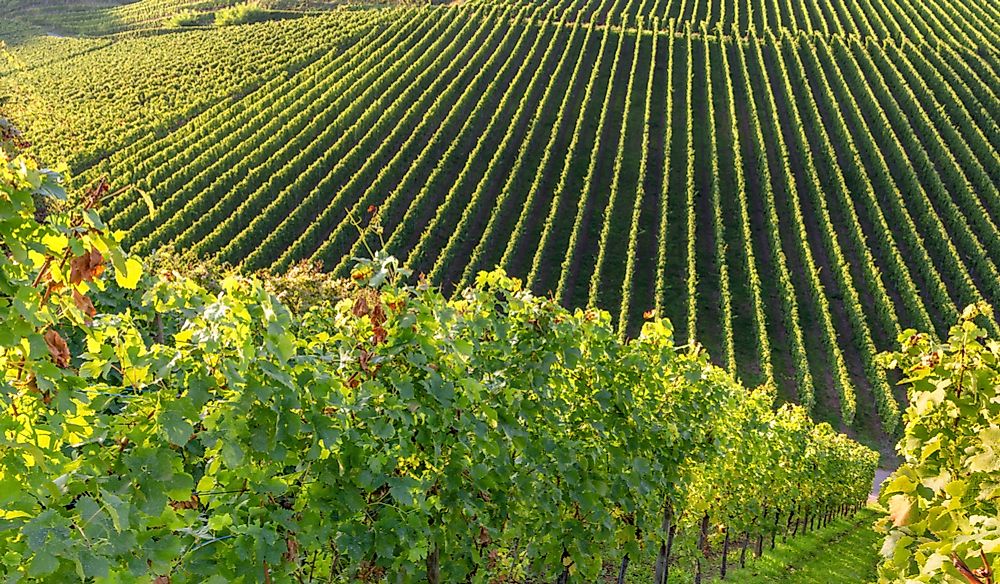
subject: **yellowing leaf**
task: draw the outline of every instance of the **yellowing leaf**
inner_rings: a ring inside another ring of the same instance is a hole
[[[968,459],[968,469],[973,472],[988,472],[990,473],[1000,471],[1000,428],[989,428],[982,430],[979,434],[979,438],[982,442],[983,450],[979,453],[973,456]]]
[[[903,495],[894,495],[889,502],[889,514],[894,526],[900,527],[910,524],[910,517],[914,503],[910,497]]]
[[[967,483],[963,480],[954,480],[947,484],[943,489],[950,495],[957,498],[963,496],[967,489]]]
[[[42,237],[42,244],[53,254],[61,254],[69,244],[69,239],[64,235],[56,233],[57,234],[48,234]]]
[[[882,491],[885,493],[897,493],[902,492],[907,493],[912,491],[916,485],[908,476],[900,474],[882,487]]]
[[[128,258],[124,264],[123,269],[116,269],[115,274],[116,282],[122,287],[128,289],[135,289],[142,274],[142,264],[137,260],[133,258]]]

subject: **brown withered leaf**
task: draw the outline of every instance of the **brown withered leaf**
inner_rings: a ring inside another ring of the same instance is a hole
[[[384,308],[379,298],[376,296],[374,299],[374,305],[371,309],[370,316],[372,323],[377,327],[385,323],[387,319]]]
[[[63,338],[54,330],[51,329],[45,332],[43,336],[48,349],[56,365],[63,368],[68,367],[70,360],[70,352],[67,344]]]
[[[361,318],[369,313],[370,307],[368,303],[367,296],[365,293],[359,293],[352,307],[352,312],[356,317]]]
[[[153,580],[153,584],[170,584],[171,580],[169,576],[161,575],[162,576],[158,576]]]
[[[387,332],[385,328],[381,326],[374,326],[373,329],[373,342],[377,345],[383,343],[387,338]]]
[[[488,531],[484,526],[480,526],[480,530],[477,538],[477,542],[480,547],[486,547],[493,541]]]
[[[85,281],[92,281],[103,273],[104,269],[104,257],[96,250],[92,250],[82,255],[74,258],[70,262],[71,272],[69,281],[73,284],[78,284]]]
[[[296,539],[289,535],[286,539],[286,551],[282,558],[290,563],[297,563],[299,555],[299,544]]]
[[[88,316],[92,318],[97,314],[96,309],[90,298],[74,289],[73,292],[73,299],[75,306]]]
[[[385,569],[375,564],[368,560],[365,560],[357,570],[356,579],[362,582],[377,582],[381,580],[385,573]]]
[[[51,275],[46,277],[47,283],[47,295],[57,292],[64,287],[63,283],[51,280]]]
[[[186,501],[170,501],[169,504],[174,510],[197,509],[200,507],[200,500],[196,494],[192,495],[191,499]]]

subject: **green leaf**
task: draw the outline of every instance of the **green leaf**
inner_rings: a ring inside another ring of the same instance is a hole
[[[79,560],[83,573],[86,578],[104,578],[108,576],[110,566],[109,561],[105,558],[97,555],[87,550],[81,550]]]
[[[407,555],[407,559],[412,562],[419,562],[427,558],[429,545],[426,539],[421,539],[414,542],[410,542],[409,547],[410,545]]]
[[[405,506],[409,506],[413,505],[414,501],[411,490],[413,483],[412,479],[403,478],[401,479],[392,479],[389,481],[390,485],[390,493],[395,501],[399,504]]]
[[[172,409],[162,411],[158,418],[161,428],[169,442],[176,445],[181,446],[185,445],[189,440],[193,432],[193,426],[181,413]]]
[[[982,445],[982,451],[968,459],[968,469],[972,472],[984,472],[989,473],[1000,472],[1000,428],[986,428],[980,432],[978,437]]]
[[[233,521],[232,517],[227,513],[222,514],[211,515],[208,522],[208,527],[213,531],[220,531],[232,525]]]
[[[232,469],[238,468],[242,463],[245,454],[239,444],[232,440],[228,440],[224,442],[222,450],[222,457],[227,466]]]
[[[385,419],[375,419],[372,424],[372,431],[374,435],[384,440],[392,438],[395,433],[391,420]]]
[[[130,516],[129,518],[130,505],[114,494],[107,491],[101,490],[101,497],[112,520],[115,529],[121,533],[130,529]]]
[[[43,549],[36,551],[34,557],[28,567],[28,575],[35,578],[39,578],[51,575],[59,568],[59,559]]]
[[[474,349],[474,346],[470,342],[463,339],[456,339],[453,344],[454,347],[457,352],[466,358],[471,357]]]

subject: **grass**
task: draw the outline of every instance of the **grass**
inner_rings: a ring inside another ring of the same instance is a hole
[[[703,582],[720,584],[726,582],[741,584],[864,584],[875,581],[881,537],[871,528],[881,513],[869,507],[858,512],[855,516],[834,520],[828,526],[782,542],[779,536],[775,550],[769,550],[769,541],[765,540],[762,558],[754,559],[752,549],[748,553],[746,568],[738,569],[740,545],[735,543],[729,557],[729,570],[725,581],[719,577],[721,560],[720,546],[713,546],[712,557],[705,565]],[[654,557],[645,557],[631,563],[625,580],[626,584],[647,584],[651,579]],[[693,559],[672,561],[669,582],[674,583],[689,583],[694,581]],[[608,562],[599,584],[613,584],[617,583],[618,562]],[[694,534],[678,534],[681,539]]]
[[[733,570],[725,580],[744,584],[861,584],[875,580],[881,537],[871,527],[879,514],[871,509],[864,509],[852,518],[838,519],[825,528],[777,545],[777,547],[743,569]]]

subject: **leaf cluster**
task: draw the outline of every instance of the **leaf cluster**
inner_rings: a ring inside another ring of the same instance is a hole
[[[880,582],[917,582],[986,584],[994,581],[993,570],[1000,555],[1000,400],[997,390],[1000,371],[1000,343],[987,337],[987,331],[976,322],[992,317],[992,310],[985,302],[967,307],[945,341],[937,341],[928,334],[907,330],[900,337],[901,351],[883,356],[886,365],[903,369],[910,405],[905,414],[905,435],[897,446],[906,463],[882,486],[881,499],[891,512],[878,526],[887,535],[882,550],[883,560],[879,570]]]

